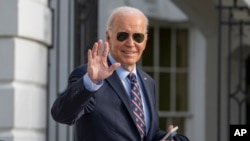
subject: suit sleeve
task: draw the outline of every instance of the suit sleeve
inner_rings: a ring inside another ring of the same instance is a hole
[[[173,137],[174,141],[190,141],[186,136],[178,133]],[[167,134],[162,130],[160,130],[156,135],[157,136],[154,138],[157,138],[153,140],[155,141],[159,141]]]
[[[189,141],[189,140],[186,136],[181,134],[178,134],[172,138],[174,138],[174,141]]]
[[[93,111],[95,104],[95,100],[94,102],[93,96],[95,92],[91,92],[84,88],[83,81],[83,76],[86,72],[83,66],[77,68],[71,73],[69,78],[68,80],[68,84],[67,88],[64,92],[59,95],[53,104],[51,110],[51,114],[53,119],[58,122],[70,125],[75,123],[76,120],[80,118],[83,114]]]

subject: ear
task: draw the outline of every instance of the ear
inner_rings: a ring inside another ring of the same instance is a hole
[[[109,41],[110,40],[110,36],[109,31],[106,31],[105,35],[106,33],[106,41]]]

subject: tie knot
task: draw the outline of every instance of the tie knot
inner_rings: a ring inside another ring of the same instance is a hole
[[[134,73],[129,73],[128,77],[131,82],[136,82],[136,77]]]

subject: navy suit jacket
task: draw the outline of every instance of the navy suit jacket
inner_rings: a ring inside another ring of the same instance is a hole
[[[83,77],[87,70],[87,65],[81,65],[74,70],[70,75],[68,82],[68,86],[66,90],[61,94],[58,97],[55,101],[51,109],[51,114],[54,120],[60,123],[71,125],[74,125],[75,133],[75,140],[78,141],[140,141],[140,135],[137,129],[130,106],[130,100],[126,93],[121,81],[115,71],[110,77],[109,77],[103,81],[103,86],[98,90],[94,92],[91,92],[86,89],[83,84]],[[151,117],[150,126],[148,133],[144,141],[158,141],[166,134],[165,131],[159,129],[158,122],[158,115],[156,107],[155,86],[154,80],[148,75],[140,69],[137,69],[138,75],[142,81],[143,89],[146,98],[149,105],[150,117]],[[186,141],[186,137],[178,134],[177,136],[184,139],[180,141]]]

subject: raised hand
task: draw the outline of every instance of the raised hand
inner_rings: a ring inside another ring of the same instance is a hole
[[[92,50],[90,48],[88,51],[88,69],[87,69],[89,77],[93,83],[96,83],[102,80],[103,80],[108,77],[113,73],[116,68],[120,66],[120,63],[115,63],[110,66],[108,66],[107,59],[108,54],[109,50],[109,46],[107,42],[105,42],[103,50],[102,47],[103,42],[102,40],[98,40],[100,41],[94,43]]]

